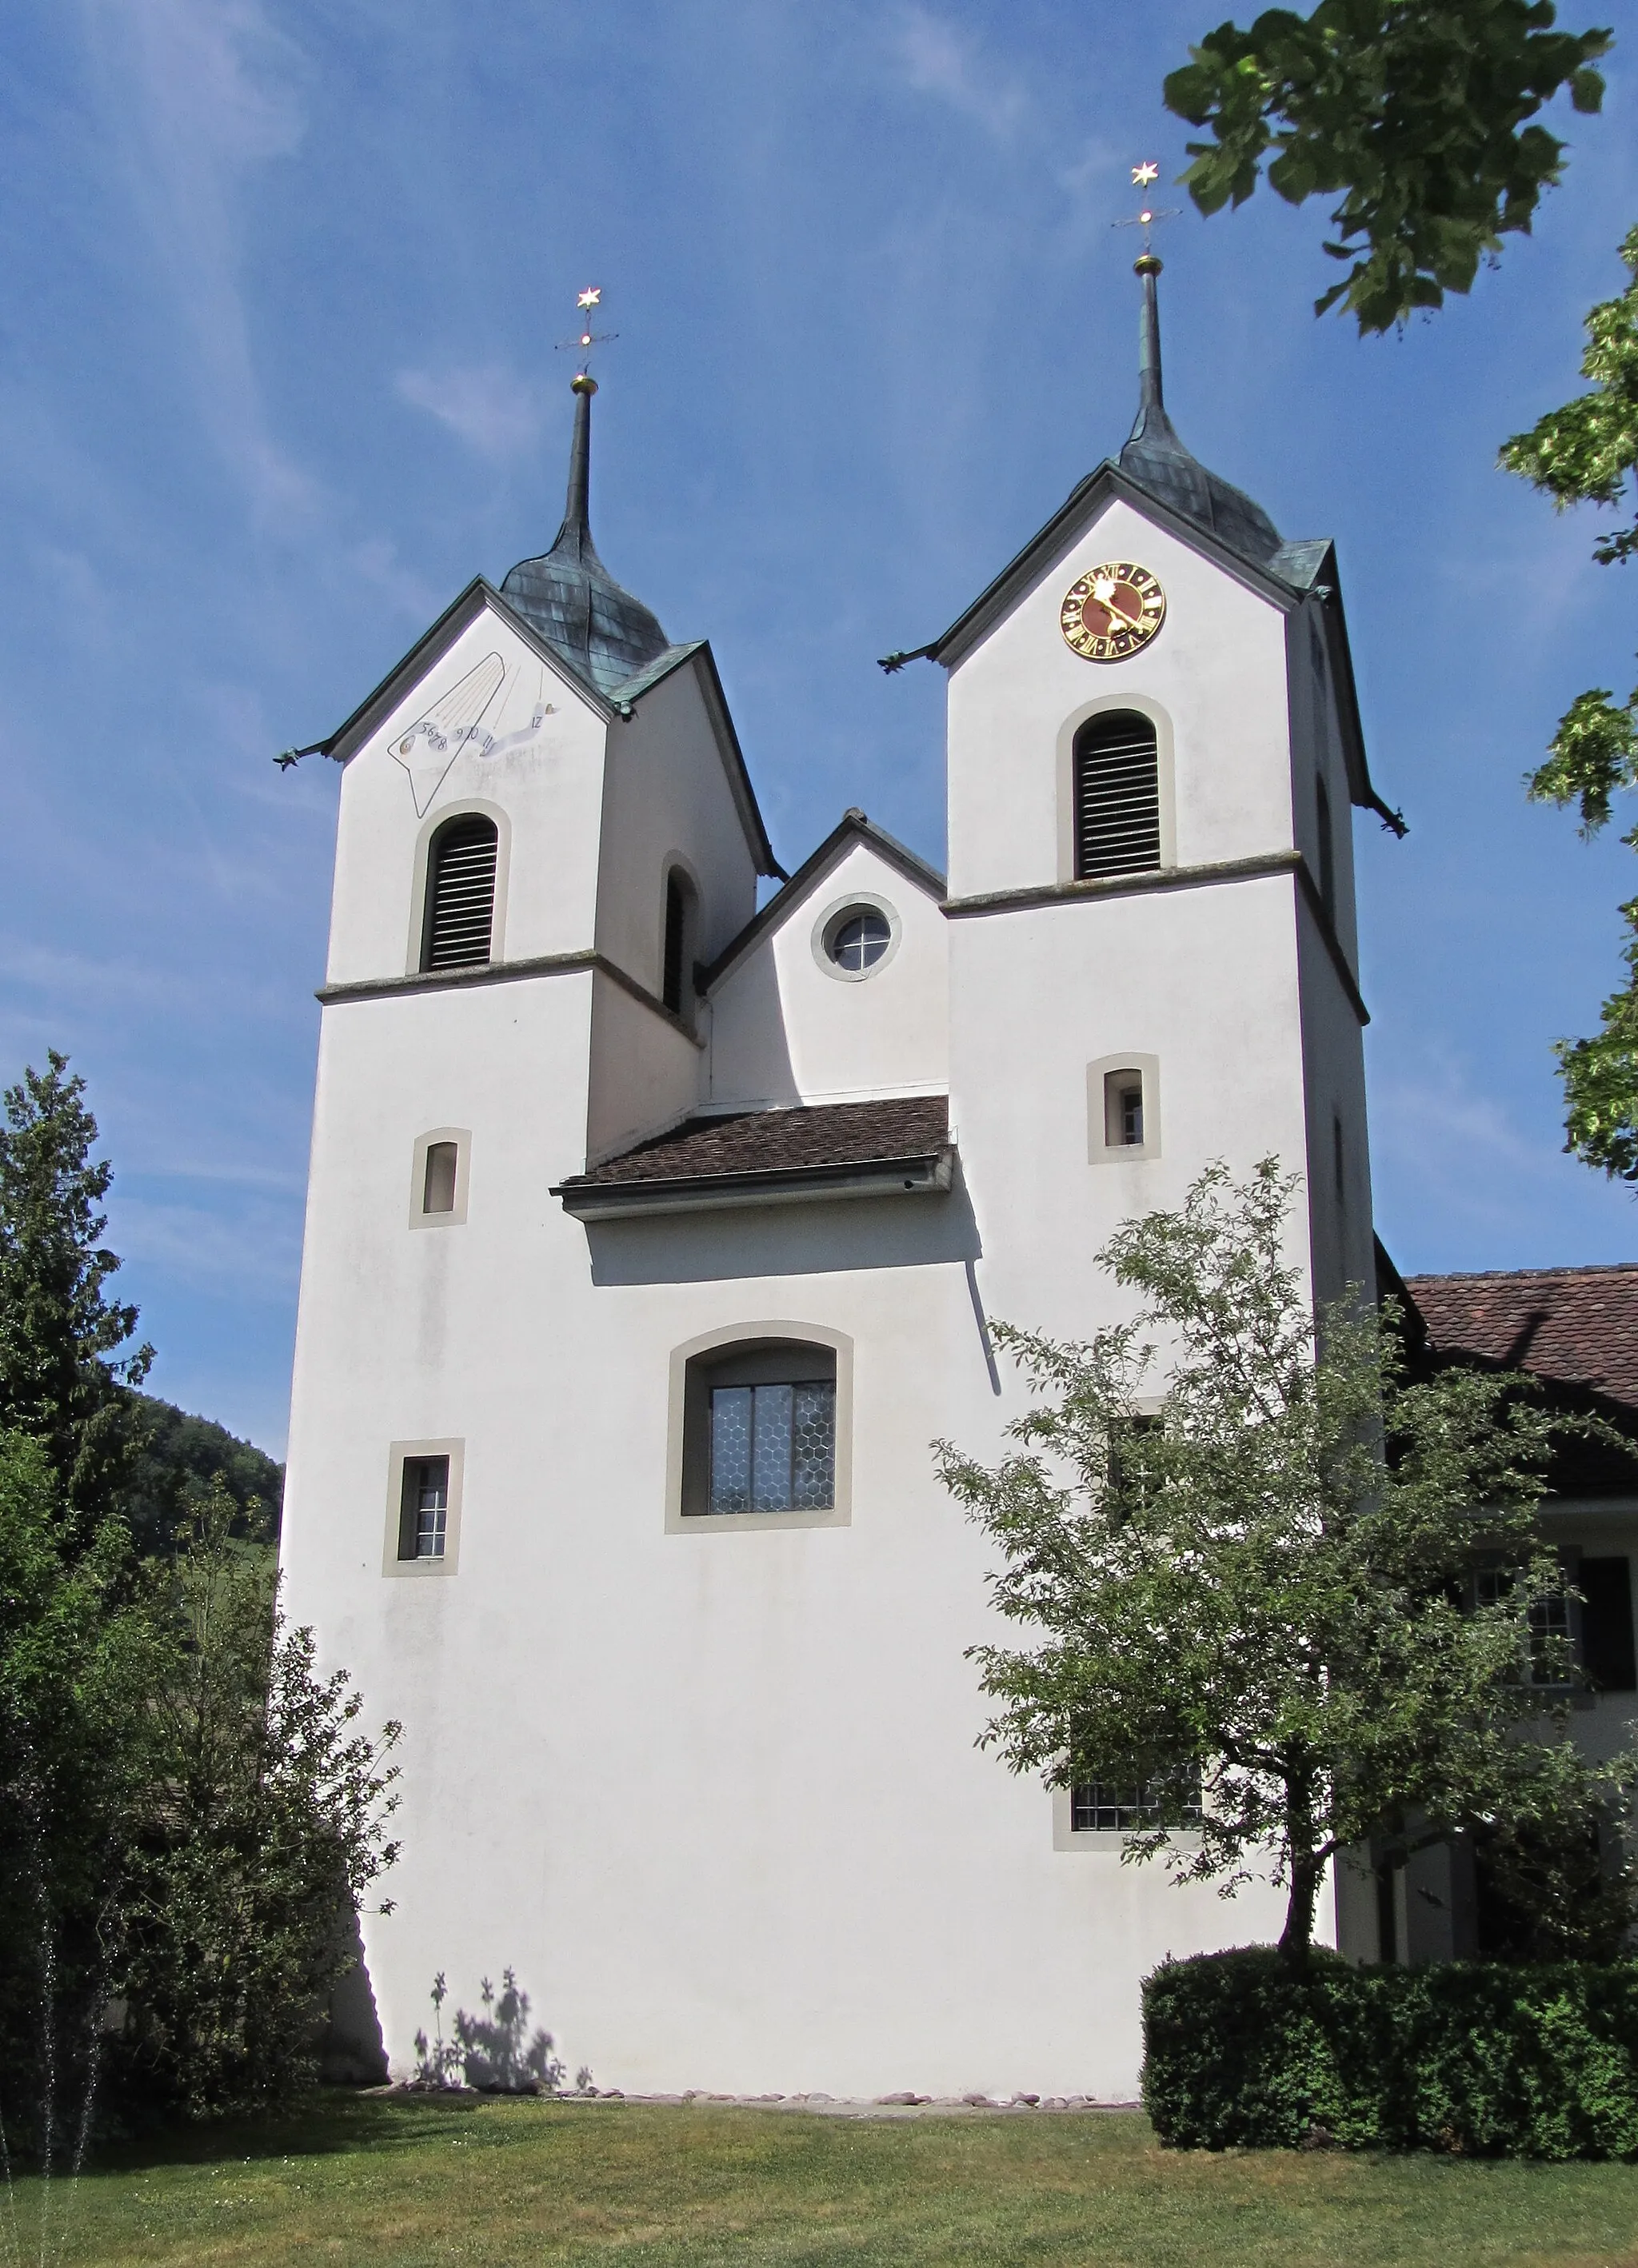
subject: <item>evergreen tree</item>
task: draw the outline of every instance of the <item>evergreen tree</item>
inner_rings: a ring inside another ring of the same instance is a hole
[[[101,1207],[113,1175],[109,1164],[91,1156],[99,1130],[84,1101],[85,1080],[68,1074],[67,1058],[52,1049],[43,1074],[31,1068],[2,1097],[5,1122],[0,1125],[0,1426],[32,1435],[42,1443],[83,1536],[112,1509],[136,1452],[139,1431],[131,1390],[147,1373],[154,1355],[147,1344],[132,1346],[138,1310],[110,1298],[109,1285],[121,1262],[102,1242],[107,1222]]]

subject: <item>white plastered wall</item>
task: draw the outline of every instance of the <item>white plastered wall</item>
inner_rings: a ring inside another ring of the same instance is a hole
[[[485,810],[497,817],[502,836],[496,921],[496,957],[512,960],[588,950],[594,941],[605,725],[601,716],[487,606],[398,702],[389,716],[345,765],[342,784],[328,976],[332,984],[402,975],[418,968],[426,845],[437,825],[460,809]],[[410,772],[395,754],[416,724],[494,655],[504,673],[500,688],[481,718],[482,729],[498,740],[525,733],[524,742],[486,757],[471,743],[458,752],[436,785],[423,773],[420,798]],[[551,711],[532,732],[529,720],[542,702]]]
[[[930,889],[860,839],[821,873],[713,989],[710,1012],[711,1049],[709,1098],[713,1106],[834,1101],[883,1094],[937,1094],[948,1088],[948,949],[944,918]],[[853,903],[880,908],[889,917],[894,934],[888,955],[858,981],[841,979],[823,956],[823,932],[837,915]]]
[[[1063,871],[1064,737],[1100,708],[1136,704],[1162,720],[1175,775],[1175,861],[1184,866],[1263,855],[1292,846],[1285,622],[1278,606],[1117,497],[1071,542],[1015,607],[952,672],[948,701],[949,889],[951,897],[1051,885],[1068,878]],[[1124,662],[1104,666],[1086,662],[1065,643],[1058,621],[1062,594],[1080,574],[1106,559],[1136,558],[1158,576],[1167,594],[1167,620],[1151,644]]]
[[[1227,1902],[1103,1849],[1055,1850],[1051,1797],[974,1746],[984,1712],[966,1647],[998,1637],[984,1580],[994,1552],[938,1487],[928,1444],[941,1435],[992,1459],[1023,1395],[985,1344],[986,1315],[1081,1336],[1122,1310],[1094,1256],[1119,1219],[1178,1200],[1206,1157],[1303,1159],[1319,1056],[1348,1071],[1346,1027],[1303,1022],[1325,975],[1304,956],[1294,875],[1065,900],[954,919],[866,844],[851,848],[720,985],[711,1012],[712,1101],[777,1102],[950,1087],[962,1166],[951,1195],[579,1225],[548,1193],[600,1141],[682,1114],[699,1062],[683,1034],[589,969],[331,1005],[322,1037],[284,1550],[292,1616],[318,1625],[323,1662],[352,1669],[374,1721],[405,1720],[397,1912],[365,1923],[372,1984],[395,2068],[407,2071],[437,1971],[470,2009],[483,1977],[513,1963],[573,2066],[627,2090],[1133,2093],[1140,1977],[1164,1955],[1273,1936],[1284,1901],[1265,1884]],[[1176,858],[1188,865],[1290,849],[1293,798],[1284,625],[1277,608],[1123,505],[1088,534],[956,674],[950,693],[953,890],[1052,889],[1059,880],[1061,736],[1075,714],[1134,695],[1165,714],[1177,776]],[[783,1533],[666,1530],[671,1355],[706,1334],[777,1325],[844,1334],[853,1348],[850,1523]],[[720,802],[679,690],[679,745],[701,751],[698,774],[668,771],[662,709],[639,708],[631,771],[602,776],[603,724],[584,705],[511,794],[506,954],[600,946],[621,964],[658,941],[660,835],[695,824],[687,794],[663,821],[651,806],[689,776],[712,815]],[[337,885],[337,977],[402,970],[415,833],[390,813],[392,779],[349,770]],[[391,1441],[464,1443],[459,1571],[420,1582],[383,1579]],[[1056,626],[1061,588],[1098,557],[1137,555],[1162,577],[1173,611],[1150,652],[1106,672],[1069,653]],[[1161,1088],[1161,1154],[1135,1163],[1089,1160],[1086,1065],[1129,1051],[1155,1058]],[[814,924],[848,892],[889,902],[904,924],[894,957],[862,984],[837,983],[813,959]],[[472,1130],[467,1222],[416,1235],[403,1210],[415,1138],[446,1125]],[[710,816],[700,885],[742,858],[740,822]]]
[[[666,873],[669,863],[680,860],[699,894],[696,957],[707,962],[750,920],[756,909],[756,862],[744,831],[701,687],[702,658],[675,669],[640,699],[631,718],[611,725],[604,785],[596,939],[598,948],[654,994],[660,992]]]

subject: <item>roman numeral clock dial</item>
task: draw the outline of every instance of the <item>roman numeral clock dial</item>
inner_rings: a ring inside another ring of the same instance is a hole
[[[1060,611],[1060,631],[1070,647],[1085,659],[1098,663],[1121,660],[1145,646],[1159,630],[1165,615],[1167,600],[1155,574],[1135,563],[1121,561],[1101,563],[1076,579],[1065,596]]]

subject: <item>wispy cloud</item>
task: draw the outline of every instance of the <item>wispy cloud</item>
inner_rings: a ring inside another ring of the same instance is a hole
[[[941,100],[998,141],[1009,141],[1023,121],[1029,105],[1021,81],[981,51],[977,40],[920,5],[910,5],[900,12],[894,29],[893,49],[899,68],[911,88]]]
[[[188,363],[203,423],[246,484],[259,516],[274,526],[306,521],[320,498],[315,482],[281,449],[271,431],[255,366],[243,287],[236,212],[240,184],[255,167],[293,153],[301,140],[304,119],[290,81],[299,53],[254,0],[85,0],[108,135],[123,155],[134,205],[146,224],[155,264],[162,270],[188,335]]]
[[[532,443],[541,424],[538,401],[517,374],[497,364],[457,366],[438,372],[423,370],[402,370],[395,378],[395,390],[403,400],[433,416],[476,451],[497,460],[514,455]]]
[[[237,1215],[215,1211],[202,1206],[151,1202],[126,1192],[110,1206],[115,1241],[124,1260],[134,1267],[160,1270],[169,1278],[203,1290],[266,1296],[288,1295],[299,1276],[300,1226],[290,1206],[252,1198]]]

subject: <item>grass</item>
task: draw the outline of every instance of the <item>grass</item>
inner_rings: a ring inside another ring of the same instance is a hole
[[[50,2256],[69,2264],[243,2268],[295,2262],[410,2268],[436,2264],[608,2263],[610,2268],[877,2268],[877,2264],[1096,2264],[1096,2268],[1376,2267],[1376,2263],[1638,2268],[1638,2168],[1267,2153],[1221,2154],[1162,2152],[1138,2114],[929,2118],[892,2123],[743,2109],[336,2097],[297,2119],[193,2134],[106,2162],[53,2195]],[[21,2260],[35,2261],[39,2185],[19,2183],[16,2199]]]

